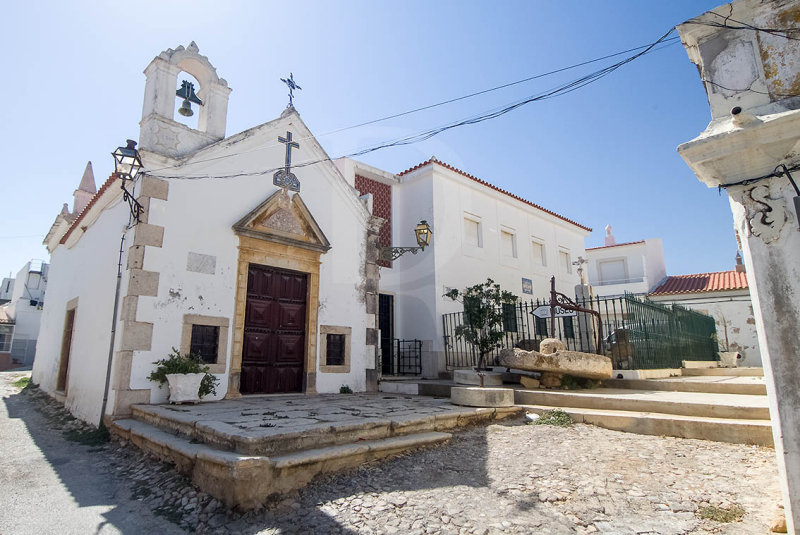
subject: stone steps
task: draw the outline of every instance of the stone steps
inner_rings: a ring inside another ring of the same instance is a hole
[[[516,405],[542,405],[554,407],[563,407],[647,412],[700,417],[769,420],[769,412],[766,397],[728,394],[716,394],[685,392],[670,392],[647,390],[636,390],[600,388],[592,390],[564,391],[548,390],[515,390],[515,401]]]
[[[682,368],[681,372],[683,376],[748,376],[763,377],[763,368],[759,367],[742,367],[738,368]]]
[[[411,411],[404,415],[397,415],[392,418],[351,418],[323,425],[302,423],[294,425],[291,417],[285,420],[287,425],[271,427],[239,429],[235,422],[227,423],[216,419],[206,420],[184,413],[169,405],[135,405],[132,409],[134,419],[146,423],[166,432],[176,434],[218,449],[249,455],[260,455],[273,456],[287,453],[347,444],[367,440],[377,440],[425,432],[440,432],[517,415],[522,411],[518,407],[481,409],[458,407],[443,413],[421,414]]]
[[[320,447],[273,456],[253,455],[221,450],[206,444],[198,443],[187,437],[174,434],[142,421],[130,419],[116,421],[112,425],[113,432],[130,441],[137,446],[176,466],[181,472],[190,476],[197,485],[230,507],[251,509],[265,502],[270,496],[288,492],[303,487],[316,476],[358,466],[365,462],[428,446],[439,444],[450,439],[451,434],[439,432],[414,433],[401,436],[370,440],[361,440],[348,444]]]
[[[638,390],[648,390],[715,393],[753,395],[766,395],[766,385],[762,382],[748,382],[726,381],[730,379],[737,379],[732,377],[719,377],[708,376],[712,379],[721,379],[717,381],[694,381],[666,379],[611,379],[603,381],[603,385],[609,388],[620,388]]]
[[[140,448],[176,465],[180,471],[189,475],[197,486],[230,506],[248,509],[258,506],[271,496],[301,488],[317,475],[354,467],[366,462],[446,441],[454,429],[522,415],[523,408],[471,408],[452,405],[449,400],[417,396],[377,394],[325,395],[311,396],[293,394],[272,396],[249,396],[238,399],[192,405],[133,405],[132,418],[114,422],[110,429]]]
[[[591,424],[608,429],[640,434],[679,437],[742,444],[753,444],[763,446],[773,446],[772,428],[769,420],[714,418],[622,410],[605,410],[564,406],[560,408],[577,422]],[[552,410],[554,406],[534,405],[523,405],[530,412],[540,414],[547,410]]]

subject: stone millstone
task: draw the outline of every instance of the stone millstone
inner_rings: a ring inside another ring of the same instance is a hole
[[[569,375],[593,379],[609,379],[612,375],[612,361],[607,357],[596,354],[564,350],[561,343],[561,348],[549,354],[535,351],[526,351],[519,349],[505,349],[500,352],[499,359],[501,365],[516,369]],[[558,347],[557,344],[545,344],[550,340],[543,340],[541,346],[543,350]]]

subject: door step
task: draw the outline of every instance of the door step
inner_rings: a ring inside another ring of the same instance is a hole
[[[769,420],[715,418],[620,410],[609,410],[569,407],[560,407],[576,422],[590,424],[608,429],[646,435],[653,435],[706,440],[740,444],[752,444],[762,446],[773,446],[772,428]],[[522,405],[530,412],[540,414],[554,408],[553,406],[533,405]]]
[[[138,447],[155,455],[165,461],[175,464],[179,471],[190,476],[195,484],[230,507],[238,506],[243,509],[251,509],[265,502],[270,496],[288,492],[302,487],[318,475],[355,467],[372,460],[384,458],[403,452],[443,443],[451,438],[451,433],[429,432],[372,440],[361,440],[354,443],[324,447],[272,456],[253,455],[221,450],[185,437],[173,434],[141,421],[127,419],[114,422],[112,426],[115,433],[129,440]]]
[[[759,367],[742,367],[738,368],[682,368],[682,376],[756,376],[763,377],[763,368]]]
[[[515,404],[520,405],[535,405],[592,409],[646,412],[688,416],[694,417],[769,420],[769,412],[766,396],[760,396],[682,392],[674,392],[599,388],[592,390],[568,391],[515,389]]]
[[[611,379],[603,381],[603,385],[609,388],[620,388],[636,390],[647,390],[714,393],[752,395],[766,395],[766,387],[762,379],[758,377],[704,376],[697,376],[690,378],[682,377],[674,379]]]

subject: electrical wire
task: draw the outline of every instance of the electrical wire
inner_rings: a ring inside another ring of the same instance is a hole
[[[478,123],[499,117],[530,103],[565,95],[599,80],[623,66],[649,53],[667,41],[674,28],[670,28],[667,32],[654,42],[644,47],[636,47],[641,51],[613,64],[567,83],[557,86],[553,89],[531,96],[503,107],[414,134],[376,145],[347,154],[342,157],[356,157],[387,148],[412,144],[427,140],[443,132],[459,127]],[[160,169],[146,172],[150,176],[166,179],[180,179],[184,180],[216,178],[225,179],[247,176],[255,176],[267,174],[285,168],[282,166],[253,172],[234,173],[226,175],[170,175],[156,174]],[[294,164],[293,169],[333,160],[333,158],[328,157]]]
[[[753,89],[751,87],[740,89],[735,89],[724,86],[721,84],[705,79],[701,79],[701,81],[728,91],[735,92],[752,92],[758,94],[771,96],[770,92],[766,92]],[[771,93],[772,95],[784,98],[790,98],[800,96],[800,94]],[[754,84],[757,80],[753,82]]]
[[[704,21],[692,19],[683,23],[688,24],[703,25],[711,27],[735,30],[748,30],[766,33],[791,40],[800,40],[787,34],[790,32],[799,32],[800,28],[764,28],[755,26],[732,18],[733,6],[731,3],[729,6],[729,15],[725,16],[721,14],[711,11],[709,13],[723,19],[723,22]],[[739,25],[737,26],[729,25],[728,20]]]
[[[734,183],[726,184],[720,184],[718,187],[718,192],[731,187],[741,186],[745,186],[759,182],[766,179],[783,177],[789,172],[800,169],[800,164],[796,164],[792,166],[778,166],[773,172],[757,177],[745,179]],[[791,181],[793,186],[797,188],[793,181],[790,177],[786,177]]]
[[[631,48],[543,73],[534,75],[518,80],[468,94],[420,107],[337,129],[317,135],[310,135],[294,140],[300,142],[313,138],[319,139],[327,136],[397,118],[428,110],[514,86],[608,59],[639,50],[645,49],[649,52],[653,45],[652,43]],[[280,145],[277,142],[247,151],[176,164],[151,170],[154,173],[164,170],[208,162],[270,149]],[[659,40],[660,45],[656,51],[676,43],[681,39],[677,36]]]

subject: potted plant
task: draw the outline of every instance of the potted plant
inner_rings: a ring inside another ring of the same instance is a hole
[[[148,376],[149,380],[156,382],[161,386],[168,382],[170,391],[170,402],[175,403],[200,401],[200,398],[210,394],[216,395],[216,387],[219,383],[219,379],[209,372],[209,367],[202,362],[199,356],[190,354],[182,354],[173,347],[170,354],[165,358],[155,362],[157,368]]]

